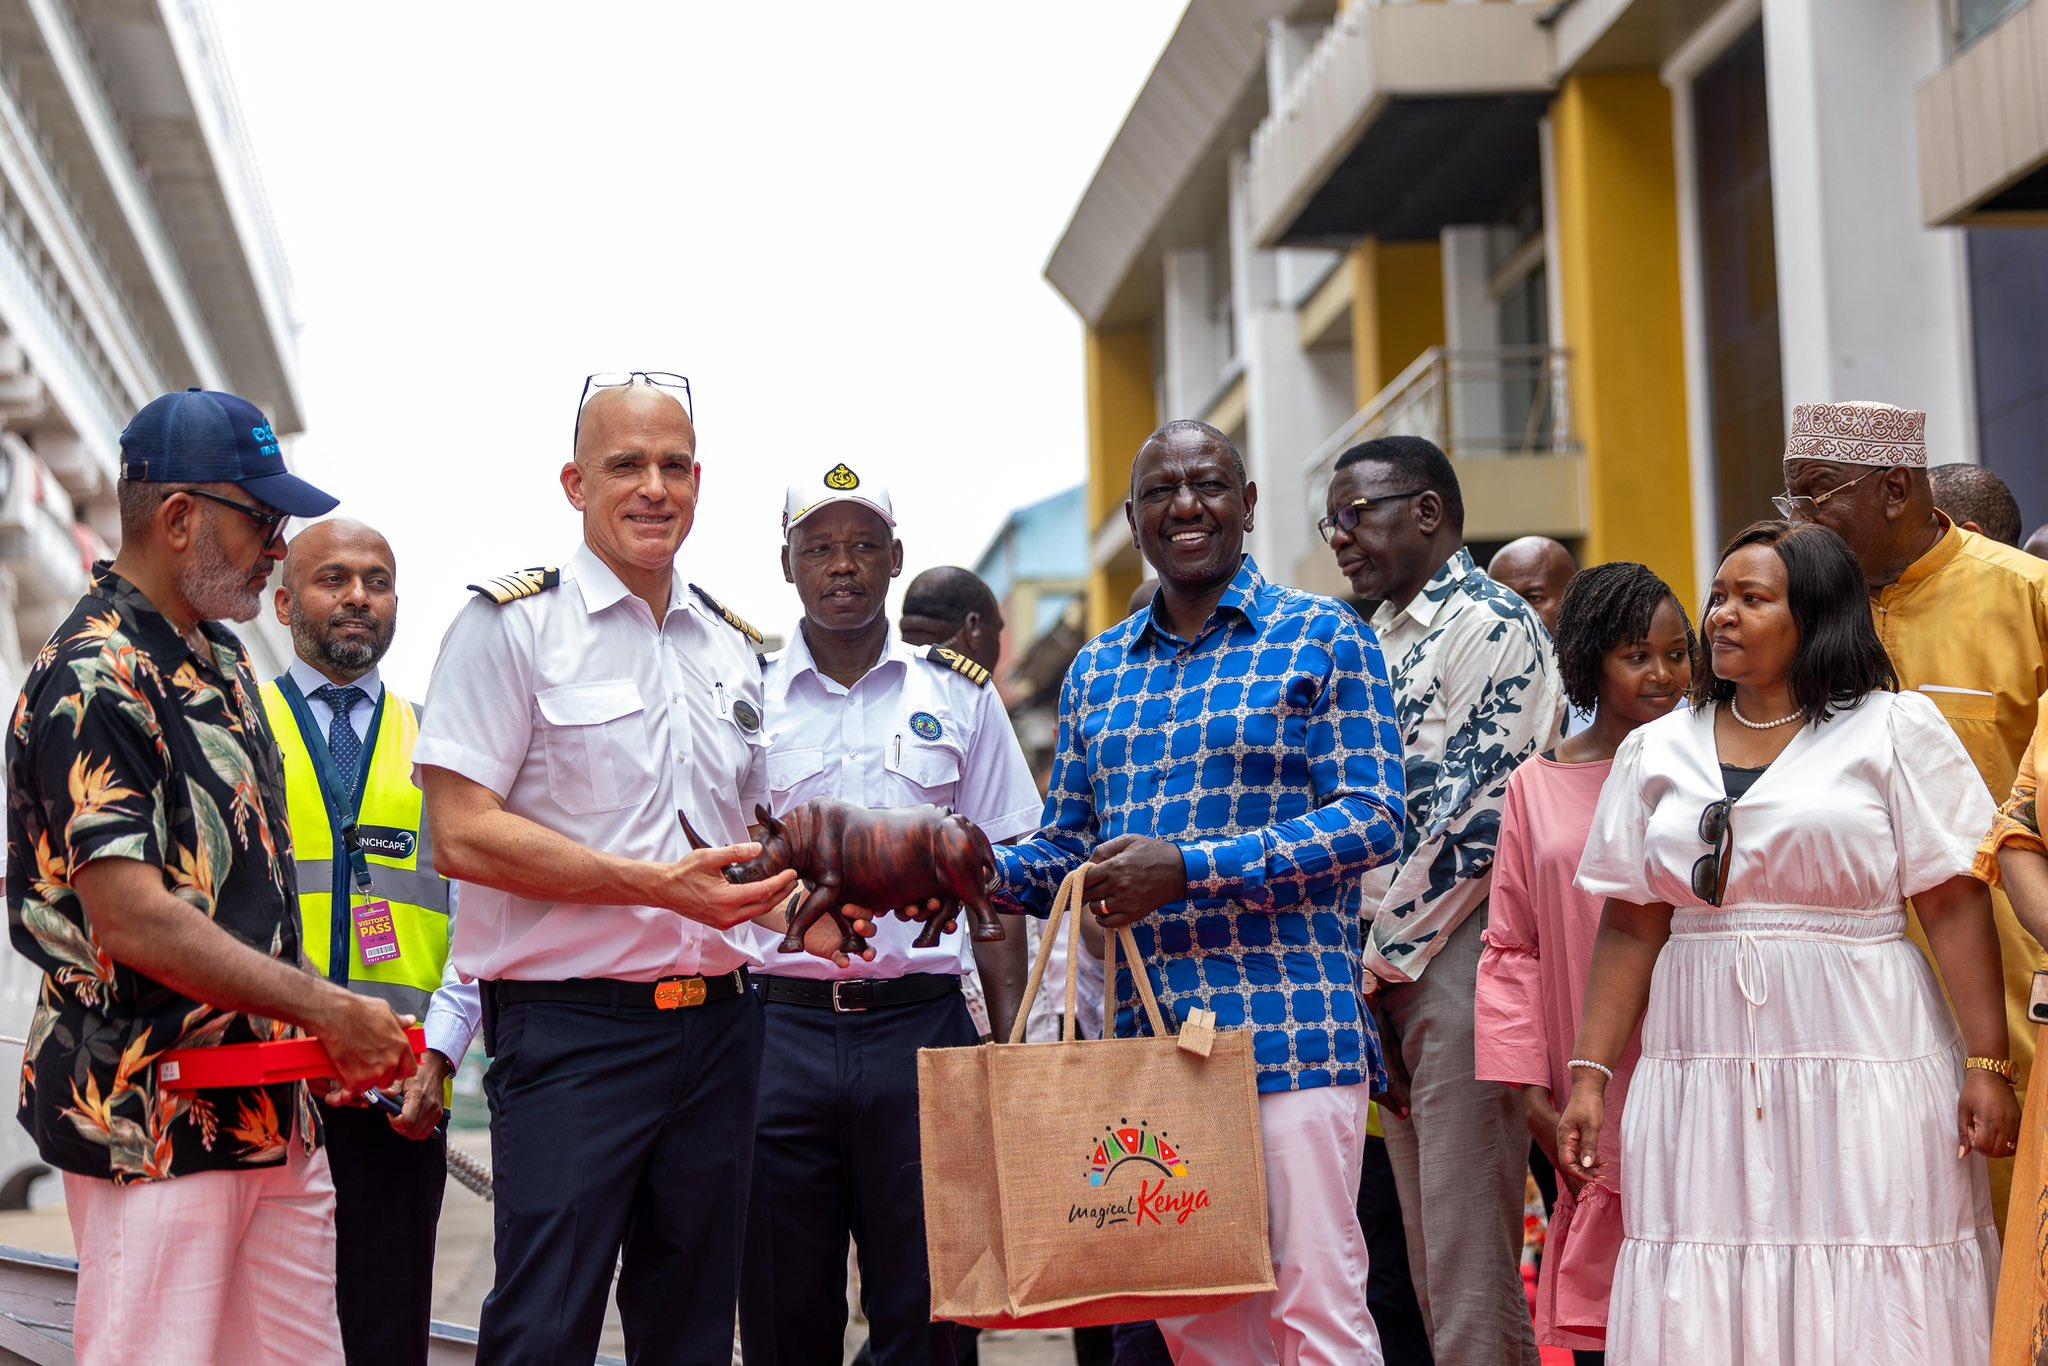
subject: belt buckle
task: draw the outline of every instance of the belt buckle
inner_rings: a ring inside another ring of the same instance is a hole
[[[688,978],[661,979],[656,985],[654,997],[656,1007],[662,1011],[700,1007],[706,1001],[707,989],[705,981],[700,975]]]
[[[871,1007],[865,1004],[844,1004],[842,1000],[842,988],[850,984],[858,985],[862,984],[862,979],[835,979],[831,987],[831,1008],[836,1013],[866,1013]]]

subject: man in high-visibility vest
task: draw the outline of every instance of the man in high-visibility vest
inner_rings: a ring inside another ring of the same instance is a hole
[[[314,972],[425,1021],[427,1049],[413,1078],[390,1096],[404,1108],[392,1117],[338,1092],[322,1107],[336,1192],[337,1296],[343,1348],[350,1363],[425,1363],[428,1349],[435,1233],[445,1182],[444,1088],[475,1032],[479,1011],[474,986],[462,986],[447,970],[455,891],[435,870],[412,765],[420,713],[382,685],[377,666],[394,638],[397,608],[395,557],[384,537],[361,523],[337,520],[311,526],[292,540],[276,598],[277,617],[290,628],[297,658],[286,673],[262,688],[266,714],[283,756],[304,944]]]

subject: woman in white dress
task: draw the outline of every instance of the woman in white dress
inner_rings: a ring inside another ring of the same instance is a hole
[[[1975,1365],[1986,1361],[1999,1253],[1982,1154],[2009,1155],[2017,1131],[1996,944],[1986,888],[1968,874],[1994,808],[1966,753],[1927,698],[1901,693],[1872,624],[1864,579],[1848,547],[1819,526],[1766,521],[1738,534],[1725,553],[1702,622],[1710,664],[1695,674],[1692,709],[1640,727],[1621,747],[1602,795],[1577,881],[1607,900],[1558,1143],[1560,1160],[1597,1173],[1606,1076],[1640,1018],[1643,1049],[1622,1117],[1624,1242],[1615,1275],[1606,1346],[1612,1363]],[[1910,896],[1957,1009],[1952,1014],[1924,958],[1902,935]]]

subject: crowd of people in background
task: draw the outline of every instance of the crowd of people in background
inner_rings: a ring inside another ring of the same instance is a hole
[[[973,1361],[974,1333],[930,1319],[915,1054],[1011,1036],[1039,918],[1078,869],[1088,912],[1075,1019],[1081,1038],[1144,1033],[1131,972],[1143,971],[1170,1019],[1198,1008],[1252,1038],[1276,1288],[1212,1313],[1075,1333],[1081,1363],[1527,1363],[1552,1346],[1588,1362],[1983,1362],[2032,1351],[2048,1297],[2048,1137],[2033,1068],[2035,972],[2048,967],[2048,858],[2034,801],[2048,741],[2048,527],[2025,540],[2012,494],[1977,466],[1928,466],[1924,414],[1870,402],[1796,407],[1778,497],[1722,549],[1698,615],[1644,564],[1576,565],[1567,546],[1530,536],[1474,559],[1457,470],[1423,437],[1369,439],[1339,456],[1317,526],[1351,601],[1278,584],[1244,550],[1262,507],[1240,451],[1213,426],[1171,421],[1134,453],[1126,521],[1152,578],[1067,670],[1042,793],[993,686],[1003,607],[972,573],[939,566],[910,581],[893,632],[885,604],[906,557],[887,487],[845,460],[791,480],[774,540],[803,612],[781,650],[674,567],[699,508],[696,430],[682,377],[638,371],[586,380],[560,482],[584,534],[564,564],[484,580],[447,635],[422,709],[377,676],[397,624],[397,560],[370,527],[337,520],[285,537],[336,503],[288,473],[261,414],[229,394],[166,395],[123,432],[122,548],[37,660],[8,733],[8,898],[12,943],[46,973],[24,1065],[21,1118],[63,1180],[80,1260],[79,1360],[425,1361],[448,1079],[480,1032],[488,1048],[497,1271],[477,1350],[489,1362],[588,1360],[614,1288],[633,1361],[722,1361],[734,1342],[753,1366],[838,1360],[853,1255],[874,1366]],[[951,806],[989,836],[1002,941],[913,943],[928,907],[849,907],[809,925],[795,872],[729,880],[796,805]],[[153,1065],[169,1050],[299,1033],[326,1044],[335,1080],[180,1092]],[[227,623],[250,620],[276,564],[295,664],[260,684]],[[1533,1312],[1521,1269],[1530,1182],[1550,1206]],[[1129,927],[1140,959],[1103,980],[1102,935]],[[1057,987],[1034,1002],[1024,1037],[1059,1037]]]

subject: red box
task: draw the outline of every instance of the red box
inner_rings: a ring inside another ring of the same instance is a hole
[[[321,1042],[313,1038],[292,1039],[174,1050],[162,1055],[157,1064],[159,1085],[173,1091],[194,1091],[214,1088],[256,1086],[335,1077],[336,1071]],[[415,1057],[425,1051],[424,1027],[414,1026],[407,1033]]]

